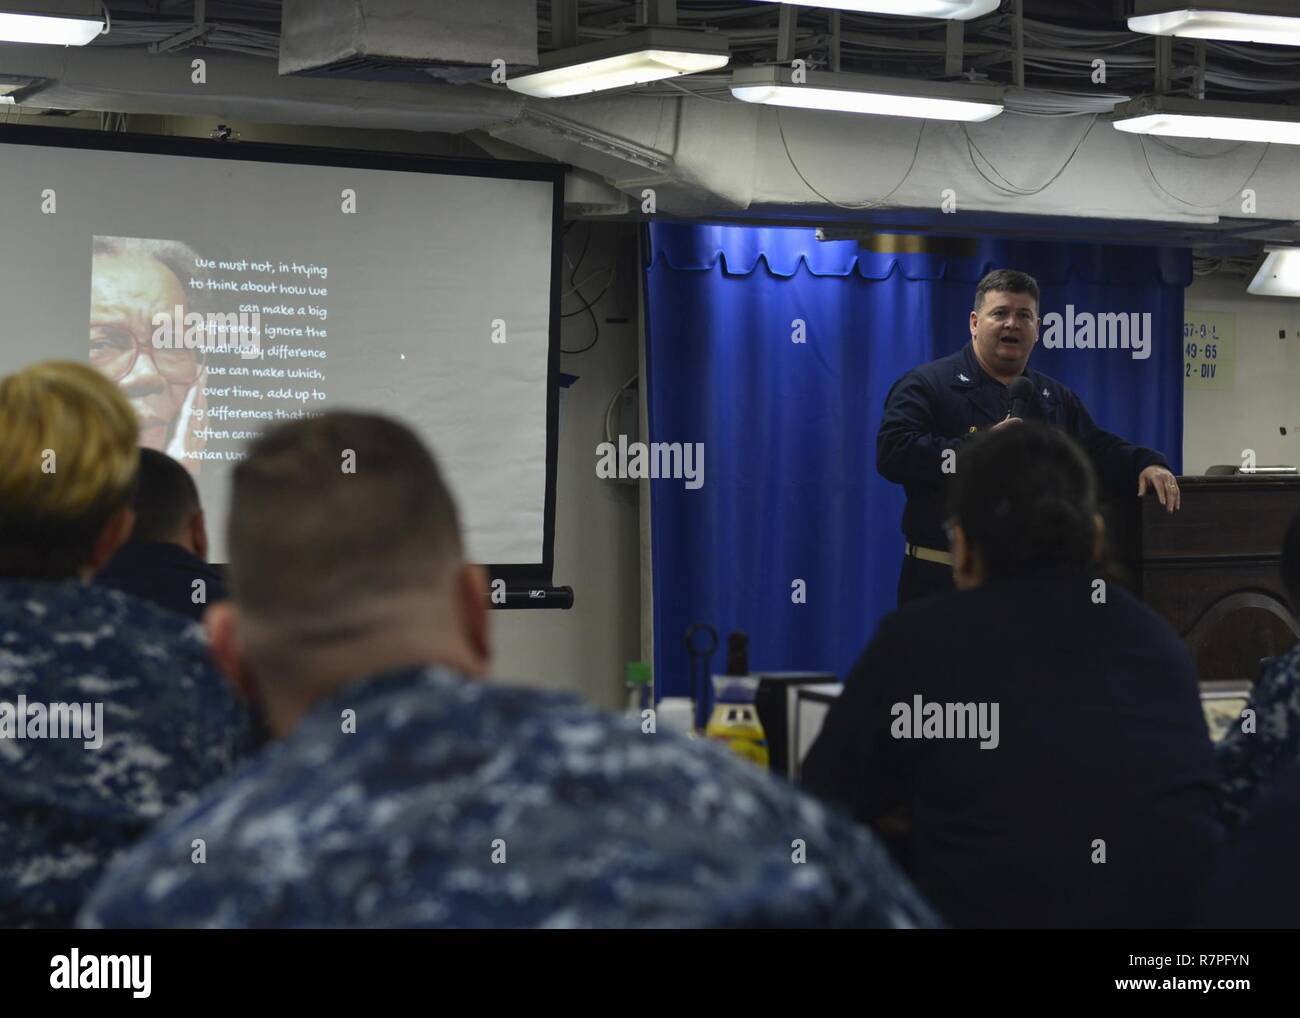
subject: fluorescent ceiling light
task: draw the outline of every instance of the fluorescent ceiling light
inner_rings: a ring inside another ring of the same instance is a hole
[[[1139,134],[1287,144],[1300,144],[1300,108],[1284,106],[1196,100],[1188,98],[1151,96],[1120,104],[1115,108],[1113,124],[1118,130]]]
[[[9,0],[0,11],[0,42],[77,46],[86,45],[106,30],[102,4],[96,0]]]
[[[1300,45],[1300,16],[1294,0],[1138,0],[1134,15],[1128,19],[1128,29],[1140,33],[1243,42],[1253,42],[1283,45]]]
[[[940,18],[956,20],[968,20],[996,11],[1000,5],[1000,0],[785,0],[793,4],[866,13],[874,13],[927,18]]]
[[[835,10],[851,10],[864,14],[899,14],[903,17],[916,18],[950,18],[954,21],[967,21],[995,12],[1002,0],[784,0],[789,4],[797,4],[803,7],[819,7]]]
[[[686,30],[651,28],[587,45],[553,52],[545,55],[539,70],[507,79],[508,88],[540,98],[554,98],[597,92],[725,67],[731,58],[725,37]]]
[[[1247,288],[1248,293],[1255,295],[1289,297],[1300,297],[1300,249],[1282,248],[1266,248],[1267,254],[1256,275]]]
[[[733,72],[730,85],[733,96],[743,101],[800,108],[877,115],[959,121],[980,121],[990,119],[1003,111],[1002,90],[999,86],[964,82],[944,83],[837,72],[806,71],[801,76],[801,83],[795,83],[793,68],[772,66],[740,69]]]

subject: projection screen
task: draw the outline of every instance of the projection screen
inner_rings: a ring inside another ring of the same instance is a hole
[[[89,362],[121,385],[141,420],[141,443],[180,459],[194,475],[208,517],[212,560],[222,562],[230,473],[251,437],[270,423],[339,408],[382,412],[409,424],[432,448],[459,501],[470,556],[500,574],[550,582],[554,523],[562,169],[540,164],[480,162],[22,127],[0,128],[0,297],[4,311],[0,373],[51,357]]]

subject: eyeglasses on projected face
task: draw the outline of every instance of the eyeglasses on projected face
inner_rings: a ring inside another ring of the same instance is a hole
[[[193,349],[154,348],[151,336],[143,342],[126,329],[113,326],[91,326],[89,340],[90,364],[114,382],[120,382],[133,371],[142,352],[151,358],[158,373],[169,383],[181,385],[193,384],[199,377],[205,365],[204,347],[207,338]]]

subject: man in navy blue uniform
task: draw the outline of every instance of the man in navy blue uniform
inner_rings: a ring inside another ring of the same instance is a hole
[[[1026,367],[1039,331],[1039,287],[1032,275],[1002,268],[986,275],[978,284],[970,320],[971,343],[958,352],[912,370],[891,387],[877,439],[877,467],[882,476],[904,486],[907,499],[902,524],[906,547],[898,590],[899,604],[953,588],[952,558],[944,528],[949,484],[961,445],[977,432],[1013,426],[1023,419],[1038,419],[1064,430],[1084,447],[1108,490],[1120,490],[1136,482],[1139,498],[1151,487],[1170,513],[1177,510],[1181,498],[1176,480],[1161,453],[1132,444],[1096,426],[1080,398],[1060,382]],[[1032,394],[1014,417],[1009,385],[1022,375],[1032,383]]]

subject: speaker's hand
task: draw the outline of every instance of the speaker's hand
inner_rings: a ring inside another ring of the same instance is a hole
[[[1153,464],[1142,471],[1138,480],[1138,498],[1144,496],[1149,486],[1154,490],[1161,504],[1170,514],[1180,509],[1180,490],[1175,477],[1168,469]]]

